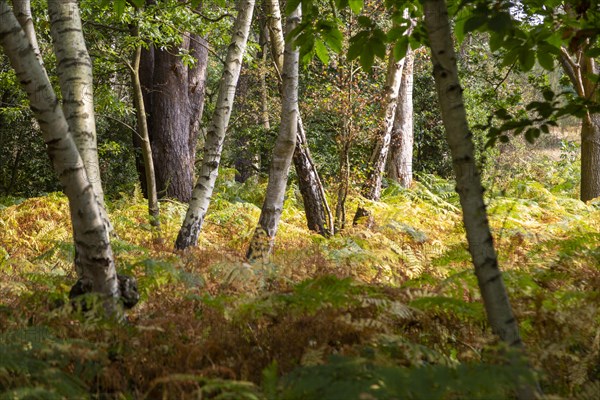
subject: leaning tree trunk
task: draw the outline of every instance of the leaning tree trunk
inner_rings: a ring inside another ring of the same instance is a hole
[[[140,147],[143,163],[144,179],[148,204],[148,211],[150,224],[155,227],[160,227],[158,196],[157,194],[154,165],[147,121],[142,87],[140,79],[140,66],[142,51],[142,46],[138,45],[134,51],[133,62],[129,65],[130,69],[132,86],[134,107],[136,111],[137,130],[135,134]],[[139,28],[136,26],[131,28],[132,37],[139,37]]]
[[[395,115],[393,127],[391,134],[391,139],[387,169],[388,177],[398,182],[401,186],[406,188],[410,186],[412,182],[413,128],[413,76],[414,52],[409,49],[405,58],[400,88],[398,98],[398,103]]]
[[[43,61],[39,47],[36,35],[32,18],[31,8],[31,4],[30,0],[14,0],[12,1],[14,13],[17,18],[27,37],[41,65],[43,65]]]
[[[232,109],[237,82],[239,77],[248,38],[254,7],[255,0],[244,0],[239,3],[238,14],[233,28],[232,41],[228,50],[225,66],[221,80],[216,106],[207,134],[204,147],[204,153],[199,177],[193,191],[186,215],[176,241],[175,247],[180,250],[196,245],[201,228],[210,202],[218,172],[224,140]]]
[[[19,23],[5,0],[0,0],[0,46],[4,49],[17,76],[29,98],[31,108],[40,126],[54,169],[60,180],[69,201],[76,253],[75,265],[81,280],[92,286],[92,290],[112,298],[117,297],[119,292],[113,255],[109,240],[107,220],[103,218],[101,211],[102,207],[87,176],[84,164],[70,132],[66,118],[45,72]]]
[[[97,142],[93,96],[92,62],[87,50],[83,34],[77,0],[48,0],[48,6],[51,30],[56,57],[58,62],[57,69],[63,100],[63,110],[78,150],[84,163],[87,175],[100,204],[104,206],[104,196],[101,181],[97,147]]]
[[[458,72],[446,4],[444,0],[424,0],[425,23],[430,45],[433,73],[447,139],[450,147],[456,179],[456,189],[460,198],[469,251],[472,257],[488,320],[494,334],[511,347],[522,350],[523,346],[519,333],[517,321],[513,313],[500,271],[486,212],[481,181],[474,154],[474,146],[467,122],[461,87],[458,77]],[[526,387],[519,390],[519,399],[533,399],[535,395],[535,387]]]
[[[382,184],[382,178],[385,171],[385,166],[388,154],[397,105],[397,101],[404,62],[404,58],[396,62],[392,51],[390,49],[389,56],[389,61],[386,79],[384,104],[383,125],[379,134],[376,145],[369,162],[369,173],[368,178],[362,189],[362,193],[363,197],[370,201],[379,201],[381,196]],[[354,224],[357,224],[364,219],[369,227],[373,224],[373,218],[371,212],[367,209],[366,205],[359,206],[354,217]]]
[[[296,147],[293,160],[298,178],[298,182],[304,205],[308,228],[325,236],[333,235],[335,231],[333,218],[318,171],[312,159],[308,145],[304,128],[300,114],[298,114],[298,121]],[[281,14],[278,0],[266,0],[265,3],[268,16],[267,21],[271,43],[272,56],[279,78],[283,69],[284,49],[285,43],[281,20]]]
[[[587,111],[582,120],[581,135],[581,179],[580,198],[583,202],[600,196],[600,114]],[[576,54],[571,54],[563,47],[559,59],[566,74],[570,79],[579,97],[596,103],[600,101],[600,91],[594,77],[597,79],[600,73],[597,63],[594,59],[585,55],[585,48],[577,50]]]
[[[274,148],[267,189],[260,216],[258,225],[251,240],[247,254],[247,258],[251,261],[259,259],[267,259],[271,254],[282,211],[289,170],[292,160],[296,143],[298,124],[298,74],[299,52],[293,40],[288,40],[285,45],[284,60],[282,71],[283,82],[282,87],[282,98],[281,121],[279,132]],[[286,27],[286,33],[290,33],[300,22],[301,16],[301,9],[299,5],[287,18]]]

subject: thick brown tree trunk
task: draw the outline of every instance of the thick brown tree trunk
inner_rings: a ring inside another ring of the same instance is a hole
[[[140,78],[144,91],[144,100],[149,121],[148,125],[153,151],[153,156],[156,173],[156,183],[159,197],[174,198],[186,203],[190,200],[194,181],[194,167],[200,119],[203,111],[208,56],[207,45],[204,39],[197,35],[184,34],[181,49],[189,51],[198,61],[189,69],[177,55],[180,49],[176,48],[164,49],[150,49],[142,53],[140,68]],[[139,157],[137,166],[139,177],[145,176]],[[143,192],[147,195],[146,183],[141,179]],[[138,149],[141,143],[134,137],[134,144]]]
[[[593,114],[588,111],[582,121],[581,136],[581,176],[580,199],[585,202],[600,196],[600,113]],[[584,99],[596,102],[600,101],[600,91],[594,78],[600,76],[600,70],[596,60],[585,55],[585,48],[578,50],[572,55],[563,47],[559,59],[565,73],[570,79],[578,96]]]

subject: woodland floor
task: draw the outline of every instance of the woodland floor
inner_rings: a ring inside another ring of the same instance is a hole
[[[118,237],[112,241],[120,272],[137,276],[142,300],[128,315],[128,324],[111,323],[96,312],[81,314],[62,304],[75,280],[67,201],[61,193],[30,199],[5,199],[0,214],[0,398],[184,398],[279,399],[505,398],[522,374],[502,361],[506,355],[490,334],[465,241],[458,201],[451,182],[423,174],[409,191],[389,185],[380,203],[371,204],[378,225],[374,228],[348,227],[342,235],[327,239],[306,231],[299,193],[293,187],[289,190],[273,259],[250,267],[242,258],[259,215],[264,183],[235,184],[229,171],[224,171],[197,249],[178,255],[171,250],[186,206],[169,200],[161,203],[161,233],[159,238],[147,223],[145,202],[135,194],[110,203],[110,215]],[[497,176],[487,179],[488,209],[505,281],[530,359],[548,398],[596,399],[600,391],[600,201],[585,204],[577,200],[574,163],[559,154],[558,161],[543,160],[505,169],[500,161]],[[354,211],[358,200],[355,196],[347,209]]]

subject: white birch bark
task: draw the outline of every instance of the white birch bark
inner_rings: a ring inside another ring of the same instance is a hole
[[[267,15],[267,24],[269,31],[271,42],[271,53],[274,64],[277,69],[277,73],[281,76],[283,67],[285,46],[285,42],[283,32],[282,18],[280,9],[279,0],[265,0],[265,7]]]
[[[63,100],[63,110],[78,150],[84,163],[88,178],[100,202],[104,207],[104,196],[101,181],[97,148],[97,143],[93,97],[92,63],[85,44],[77,0],[49,0],[48,5],[52,38],[58,64],[57,69]]]
[[[398,102],[398,97],[404,63],[404,58],[399,61],[395,60],[392,49],[390,49],[385,88],[383,119],[382,127],[378,137],[376,145],[369,161],[370,169],[367,181],[363,186],[362,195],[367,199],[373,201],[378,201],[381,196],[381,191],[382,181],[391,140],[391,136]],[[358,223],[365,218],[368,226],[373,223],[371,212],[364,206],[359,206],[354,217],[354,224]]]
[[[414,143],[413,130],[413,74],[414,52],[409,49],[405,59],[398,99],[398,103],[395,115],[393,127],[391,134],[390,152],[388,162],[388,177],[394,180],[407,189],[411,185],[413,176],[412,171],[413,141]]]
[[[14,13],[17,18],[27,37],[41,65],[43,65],[43,61],[39,47],[34,27],[31,10],[31,4],[30,0],[14,0],[12,1]]]
[[[308,228],[325,236],[333,235],[335,231],[333,215],[328,203],[323,185],[320,179],[318,171],[312,159],[300,113],[299,112],[297,129],[296,148],[293,160],[298,178],[299,188],[302,195]],[[271,53],[275,68],[280,80],[283,68],[285,44],[279,0],[265,0],[265,6],[267,14],[267,24],[271,41]]]
[[[296,44],[289,41],[285,44],[284,61],[282,72],[283,83],[282,88],[282,98],[281,121],[279,132],[273,152],[273,156],[269,174],[269,179],[258,225],[249,246],[247,257],[250,261],[260,258],[265,259],[271,254],[283,207],[284,197],[288,179],[288,175],[295,149],[298,125],[298,78],[299,52]],[[287,18],[286,27],[286,33],[291,32],[301,21],[301,9],[299,5]]]
[[[469,130],[458,73],[456,58],[445,0],[424,0],[425,24],[430,43],[433,72],[447,138],[451,152],[456,180],[456,189],[459,195],[469,249],[473,262],[488,320],[494,334],[510,346],[519,349],[523,348],[518,328],[503,281],[487,217],[483,196],[484,191],[476,164],[472,135]],[[536,390],[533,386],[519,389],[518,398],[523,399],[534,399]]]
[[[251,23],[255,0],[241,0],[238,6],[238,14],[233,28],[232,41],[229,46],[215,110],[206,136],[203,159],[198,180],[193,190],[192,195],[186,215],[176,241],[175,248],[182,249],[196,245],[201,228],[210,202],[218,172],[224,140],[233,105],[236,88],[242,65]]]
[[[47,149],[55,171],[60,180],[69,201],[76,253],[75,265],[80,278],[92,287],[92,290],[114,298],[118,296],[117,276],[107,228],[107,221],[102,217],[100,204],[87,177],[84,165],[71,134],[65,117],[43,67],[39,62],[33,49],[12,11],[5,0],[0,0],[0,46],[4,49],[17,76],[29,98],[31,108],[40,126]]]

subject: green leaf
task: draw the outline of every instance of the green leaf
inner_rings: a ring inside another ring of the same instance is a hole
[[[363,70],[367,72],[371,70],[372,64],[373,66],[375,55],[374,50],[371,46],[367,46],[362,49],[362,50],[359,61],[361,66]]]
[[[408,37],[404,36],[398,40],[394,46],[393,50],[393,54],[396,61],[398,61],[405,57],[408,49],[409,42]]]
[[[368,27],[366,28],[373,26],[373,22],[369,17],[365,16],[359,16],[357,19],[358,24],[364,27]]]
[[[123,13],[125,9],[126,1],[124,0],[115,0],[113,4],[113,8],[117,16],[121,16]]]
[[[474,16],[468,19],[464,24],[464,33],[466,33],[474,31],[486,23],[487,19],[487,17],[482,15],[474,15]]]
[[[551,101],[553,100],[555,95],[553,91],[551,89],[547,89],[542,92],[544,93],[542,93],[545,100],[550,102]]]
[[[337,27],[333,27],[328,30],[324,32],[323,38],[325,42],[333,52],[340,53],[342,49],[343,38],[342,34]]]
[[[598,48],[592,48],[585,51],[585,55],[588,57],[593,58],[600,57],[600,48],[596,47]]]
[[[329,61],[329,54],[327,49],[322,41],[316,38],[315,43],[315,50],[318,57],[321,61],[323,64],[328,65]]]
[[[554,57],[549,53],[543,49],[538,49],[537,56],[538,61],[540,65],[540,66],[549,71],[553,71],[554,67]]]
[[[500,33],[505,34],[512,26],[512,20],[509,14],[504,12],[493,15],[487,23],[489,28],[492,32]]]
[[[520,51],[519,56],[519,61],[523,72],[527,72],[531,70],[533,67],[535,63],[535,54],[531,49],[527,47],[523,47]]]
[[[348,3],[351,10],[356,14],[360,14],[360,13],[362,10],[364,4],[363,0],[349,0]]]

